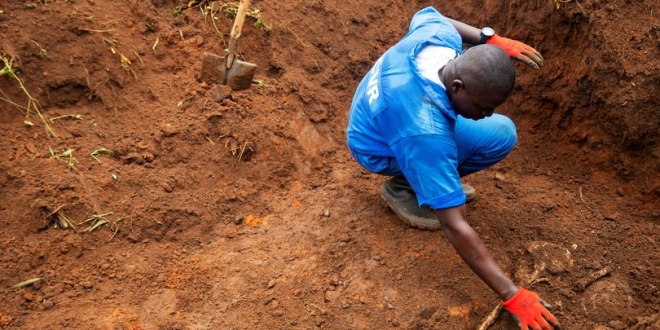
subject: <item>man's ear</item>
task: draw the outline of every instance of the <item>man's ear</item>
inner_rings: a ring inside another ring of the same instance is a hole
[[[459,92],[460,90],[464,89],[464,85],[462,81],[459,79],[454,79],[451,84],[451,89],[453,94],[455,94]]]

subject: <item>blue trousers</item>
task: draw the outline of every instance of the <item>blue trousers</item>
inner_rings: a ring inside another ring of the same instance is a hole
[[[455,128],[458,164],[458,172],[461,177],[490,167],[502,160],[511,152],[517,141],[516,127],[508,117],[500,114],[493,114],[492,116],[476,121],[458,116]],[[403,174],[395,158],[366,155],[351,151],[357,161],[367,168],[371,168],[375,164],[381,164],[377,167],[384,168],[376,174],[392,176],[399,176]]]

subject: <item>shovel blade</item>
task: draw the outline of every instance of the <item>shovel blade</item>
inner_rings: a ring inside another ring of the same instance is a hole
[[[209,84],[220,84],[224,82],[225,72],[226,56],[219,56],[214,54],[208,53],[204,53],[202,57],[202,67],[200,80]]]
[[[227,56],[220,56],[209,53],[204,53],[202,60],[201,81],[211,84],[211,83],[228,85],[233,90],[241,90],[250,88],[255,72],[256,74],[257,65],[252,63],[234,59],[231,68],[226,70]]]
[[[256,64],[235,59],[230,69],[225,72],[224,83],[229,86],[233,90],[240,90],[249,89],[251,85],[253,78],[257,68]]]

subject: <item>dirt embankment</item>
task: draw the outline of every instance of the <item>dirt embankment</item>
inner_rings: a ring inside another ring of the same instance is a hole
[[[542,52],[547,64],[536,72],[519,65],[517,89],[500,111],[514,119],[519,131],[519,144],[509,158],[491,169],[466,178],[477,189],[478,199],[468,207],[468,218],[505,271],[521,282],[537,272],[532,288],[556,307],[554,311],[567,329],[652,329],[658,326],[659,291],[660,163],[658,95],[660,59],[658,5],[652,1],[431,2],[425,1],[255,1],[239,46],[243,58],[260,66],[251,90],[234,92],[199,81],[202,52],[224,54],[232,21],[219,2],[178,3],[165,0],[116,2],[78,1],[0,2],[0,52],[25,88],[12,75],[0,75],[0,151],[0,288],[8,288],[29,278],[42,280],[0,295],[0,327],[22,329],[269,329],[383,329],[475,329],[498,301],[459,258],[441,233],[406,229],[382,203],[378,194],[383,178],[362,171],[345,148],[345,121],[355,86],[377,57],[405,33],[411,16],[422,7],[433,5],[446,15],[477,26],[490,25],[503,35],[524,41]],[[516,323],[504,312],[490,329],[510,329]],[[45,116],[24,116],[27,105]],[[44,124],[48,124],[58,136],[50,138]],[[254,28],[258,16],[267,24]],[[66,220],[76,227],[62,229]]]

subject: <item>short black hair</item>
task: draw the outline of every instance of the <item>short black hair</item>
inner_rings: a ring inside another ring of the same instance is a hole
[[[463,82],[467,89],[477,84],[477,90],[481,92],[492,91],[504,96],[508,96],[513,89],[515,83],[516,71],[510,58],[504,50],[497,46],[493,45],[478,45],[468,49],[460,56],[461,60],[458,64],[457,69],[457,74]]]

